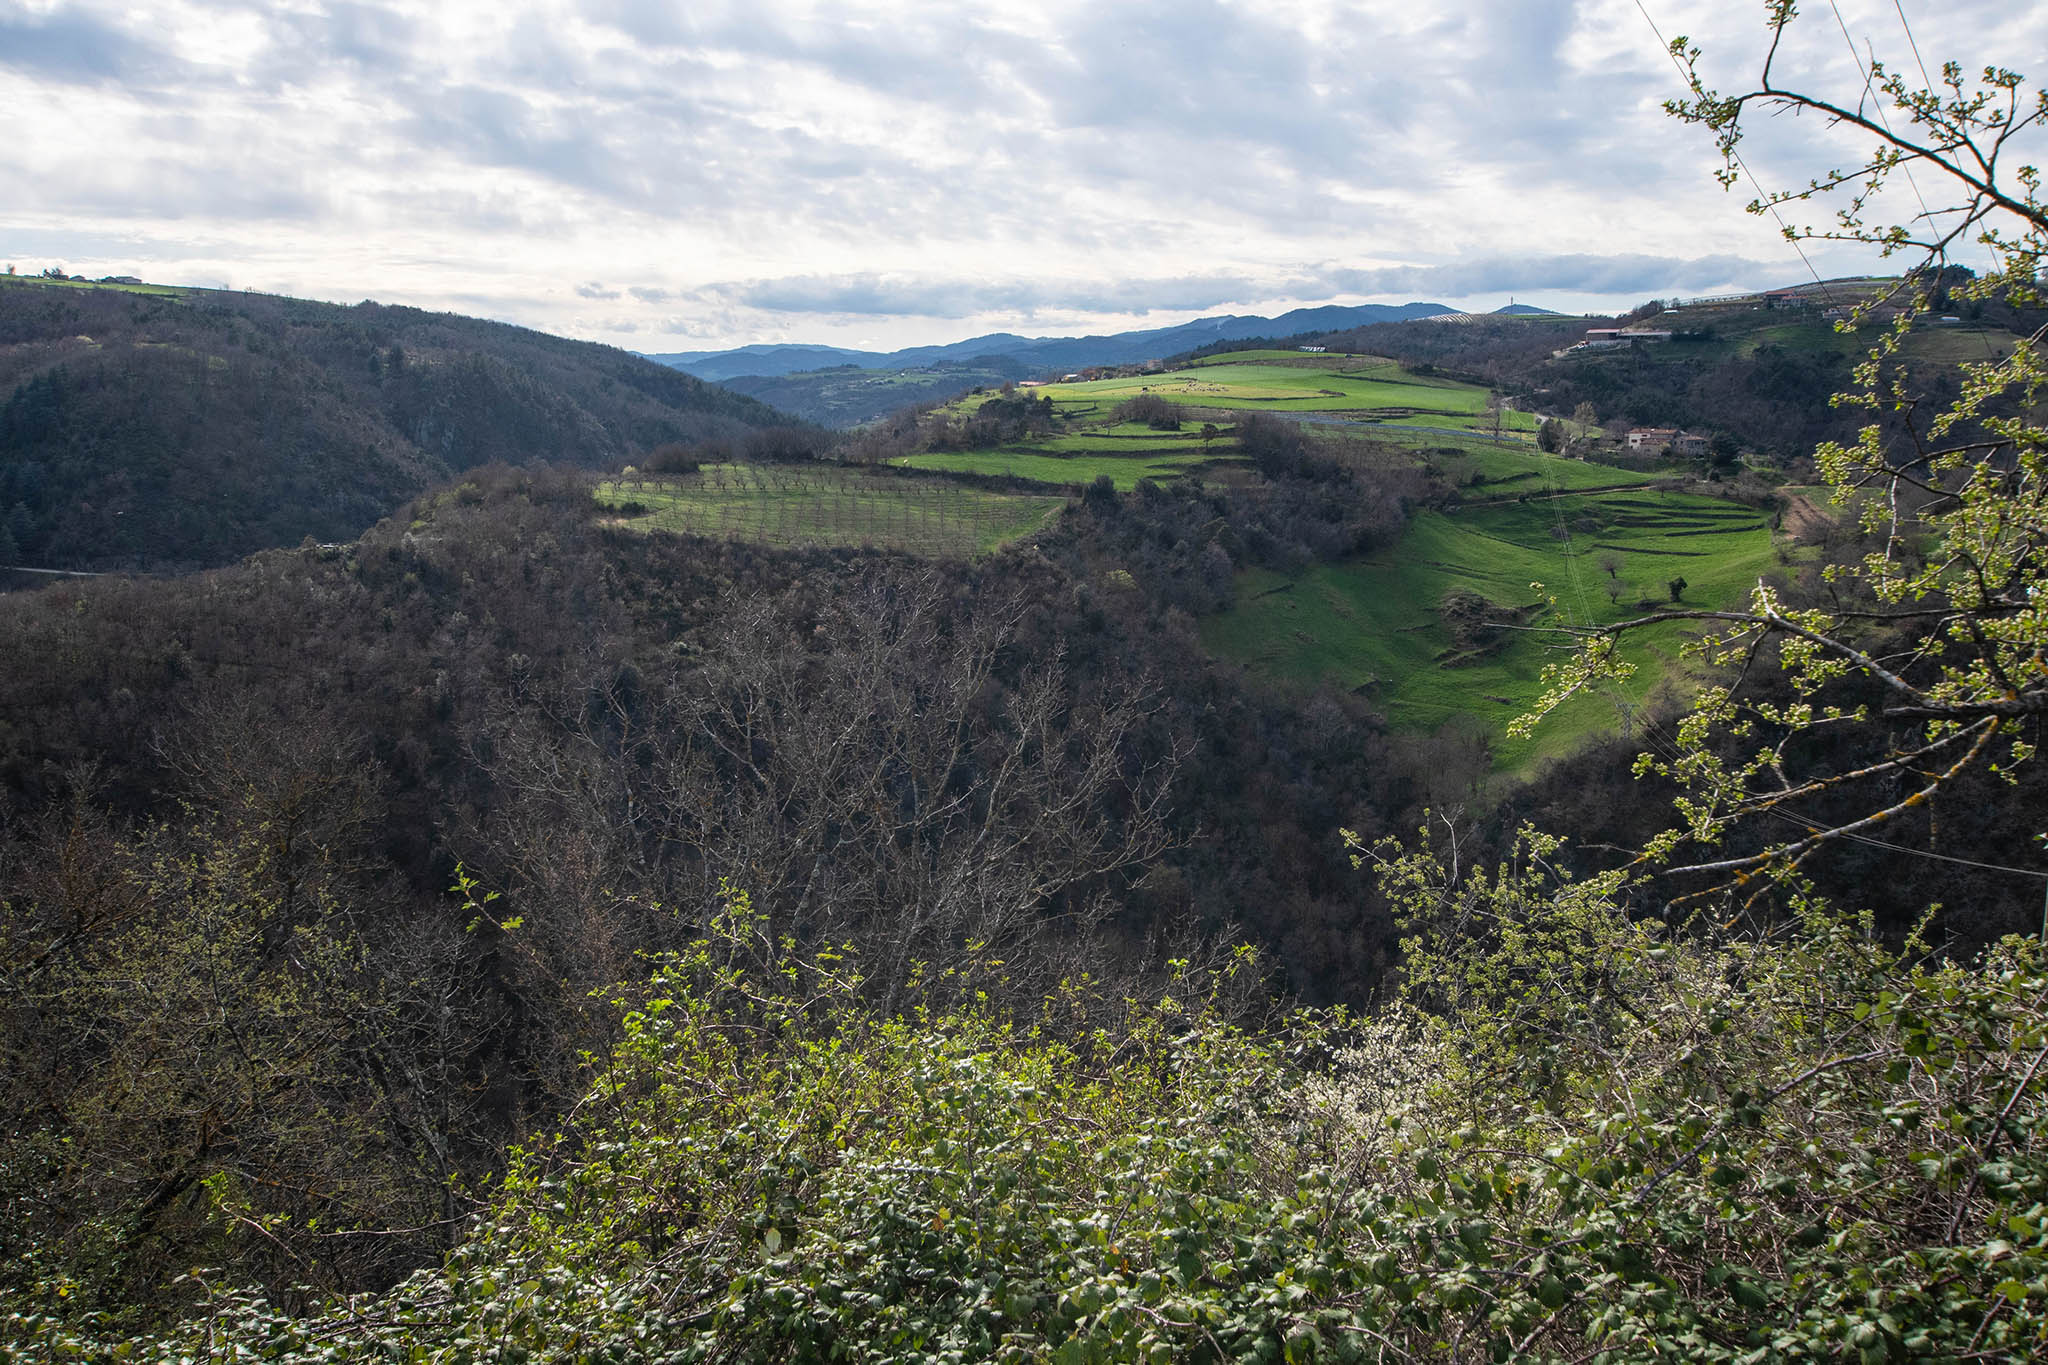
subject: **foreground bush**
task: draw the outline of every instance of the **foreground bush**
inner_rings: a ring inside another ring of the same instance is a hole
[[[1542,842],[1496,873],[1454,880],[1427,851],[1384,850],[1385,877],[1411,910],[1409,998],[1369,1024],[1317,1015],[1264,1034],[1229,1024],[1197,980],[1112,1027],[1066,1028],[1090,988],[1075,982],[1032,1021],[998,1016],[957,976],[927,994],[970,1003],[881,1019],[861,1005],[851,957],[801,961],[764,943],[745,901],[623,1004],[623,1036],[561,1140],[520,1155],[489,1216],[445,1266],[385,1294],[295,1319],[246,1294],[209,1286],[209,1313],[164,1337],[115,1345],[63,1314],[60,1283],[6,1320],[20,1356],[171,1360],[1548,1360],[2013,1359],[2048,1345],[2048,1167],[2042,1147],[2047,981],[2037,944],[2011,943],[1977,966],[1916,967],[1816,909],[1777,942],[1717,943],[1668,935],[1621,915],[1614,879],[1575,884],[1549,874]]]

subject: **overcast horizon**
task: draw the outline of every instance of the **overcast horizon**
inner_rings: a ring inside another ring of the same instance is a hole
[[[1650,27],[1703,45],[1709,78],[1726,88],[1753,77],[1763,49],[1762,7],[1673,0],[1535,0],[1531,3],[1043,3],[1026,12],[757,0],[745,6],[609,0],[537,6],[169,3],[138,12],[107,4],[0,1],[0,115],[17,134],[0,147],[0,263],[351,302],[364,298],[467,313],[658,354],[790,341],[885,351],[1005,330],[1039,337],[1160,327],[1215,313],[1275,314],[1294,307],[1421,300],[1484,312],[1513,300],[1561,311],[1615,311],[1654,298],[1779,285],[1882,268],[1873,252],[1812,244],[1802,259],[1770,220],[1743,213],[1750,190],[1721,191],[1711,139],[1660,112],[1680,80]],[[1992,1],[1847,0],[1803,17],[1779,65],[1788,83],[1854,98],[1860,79],[1850,45],[1910,63],[1902,10],[1925,59],[2041,73],[2048,35],[2038,13]],[[1746,150],[1765,185],[1798,183],[1843,159],[1843,143],[1812,119],[1762,125]]]

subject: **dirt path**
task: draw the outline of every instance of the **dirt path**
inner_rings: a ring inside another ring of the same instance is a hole
[[[1821,539],[1838,519],[1829,511],[1816,504],[1808,494],[1781,489],[1783,511],[1782,530],[1791,538],[1801,541]]]

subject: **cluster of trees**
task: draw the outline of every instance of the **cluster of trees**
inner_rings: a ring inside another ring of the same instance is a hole
[[[1750,353],[1707,360],[1689,355],[1689,348],[1674,342],[1661,349],[1632,348],[1625,356],[1555,364],[1530,375],[1531,382],[1550,389],[1546,401],[1563,408],[1590,403],[1602,424],[1691,428],[1729,433],[1749,449],[1788,459],[1806,454],[1823,441],[1852,437],[1858,419],[1830,405],[1829,397],[1850,382],[1851,359],[1832,348],[1795,349],[1775,344],[1763,344]]]
[[[1240,567],[1265,567],[1294,575],[1318,560],[1342,559],[1397,540],[1411,509],[1443,492],[1406,452],[1354,438],[1309,432],[1285,420],[1255,416],[1240,424],[1241,448],[1257,461],[1264,477],[1252,485],[1227,488],[1187,481],[1140,480],[1130,498],[1119,497],[1105,476],[1038,546],[1093,578],[1118,573],[1131,577],[1148,601],[1198,616],[1226,609],[1235,600],[1235,574]]]
[[[1155,431],[1176,431],[1181,428],[1182,414],[1180,406],[1156,394],[1142,393],[1119,403],[1112,409],[1111,416],[1113,421],[1143,423]]]
[[[987,398],[963,418],[955,420],[939,414],[922,425],[923,447],[937,452],[992,448],[1051,433],[1058,424],[1053,400],[1012,391],[1005,385],[1006,391]]]

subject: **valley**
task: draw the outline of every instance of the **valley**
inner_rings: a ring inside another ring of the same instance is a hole
[[[0,1361],[182,1365],[1474,1365],[1979,1365],[2048,1359],[2048,762],[2048,96],[2009,65],[2040,65],[2048,34],[2026,5],[1768,4],[1761,26],[1712,4],[1333,6],[642,5],[129,7],[43,0],[0,15],[0,476]]]

